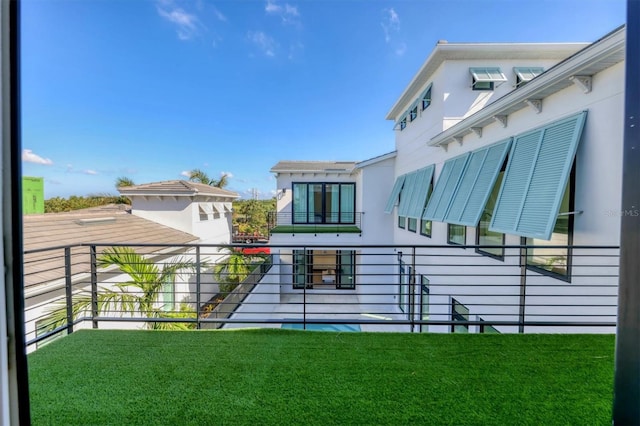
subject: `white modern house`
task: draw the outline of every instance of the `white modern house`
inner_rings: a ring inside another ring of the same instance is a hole
[[[563,320],[577,325],[607,321],[615,323],[617,287],[617,248],[619,242],[623,113],[625,27],[620,27],[593,43],[438,43],[385,117],[394,123],[395,151],[363,162],[281,161],[271,169],[277,179],[277,223],[271,232],[271,246],[296,245],[294,249],[279,250],[280,285],[272,298],[273,303],[302,292],[306,295],[331,290],[335,301],[347,296],[334,296],[338,289],[376,303],[384,298],[396,314],[404,318],[476,321],[473,325],[431,324],[421,331],[444,332],[558,332],[558,328],[533,325],[536,321]],[[408,250],[364,247],[371,244],[407,246]],[[579,330],[614,332],[612,327],[583,327]],[[306,245],[327,245],[327,249],[305,249]],[[514,325],[517,320],[530,323],[527,327]],[[496,326],[483,326],[487,320]]]
[[[232,202],[239,197],[237,193],[205,184],[181,180],[173,180],[136,185],[119,188],[119,192],[131,200],[131,213],[142,218],[197,236],[199,243],[222,244],[227,244],[231,243],[232,217]]]
[[[166,263],[179,260],[186,260],[206,265],[197,282],[194,273],[175,274],[170,282],[164,283],[160,303],[162,310],[170,313],[179,310],[182,301],[195,307],[198,301],[201,306],[219,291],[211,270],[212,265],[225,257],[227,253],[219,250],[220,246],[231,243],[232,201],[238,197],[236,193],[202,184],[178,180],[152,183],[120,188],[120,192],[131,199],[132,206],[112,205],[69,212],[23,216],[25,259],[24,265],[25,321],[27,342],[46,332],[51,322],[48,315],[54,306],[65,301],[67,287],[71,287],[74,297],[89,292],[93,281],[98,288],[112,288],[131,278],[116,268],[99,268],[94,262],[104,250],[114,245],[126,244],[162,269]],[[100,322],[100,328],[123,328],[139,327],[144,324],[132,322]],[[33,350],[38,345],[31,345],[28,350]],[[92,326],[85,322],[82,327]]]

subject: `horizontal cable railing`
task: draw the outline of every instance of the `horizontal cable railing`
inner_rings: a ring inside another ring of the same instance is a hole
[[[30,351],[61,335],[83,328],[190,329],[209,329],[247,327],[296,328],[313,330],[490,333],[573,333],[614,332],[616,321],[619,251],[617,247],[587,246],[407,246],[385,245],[332,246],[306,245],[261,246],[241,245],[139,245],[95,243],[25,251],[24,260],[26,338]]]
[[[270,212],[268,215],[268,229],[269,233],[278,232],[326,232],[361,232],[362,218],[364,213],[360,212],[346,211],[339,212]]]

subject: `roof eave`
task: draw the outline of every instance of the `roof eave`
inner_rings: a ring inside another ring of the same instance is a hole
[[[615,58],[621,54],[623,58],[602,69],[605,69],[624,59],[625,39],[626,33],[625,26],[620,28],[556,65],[518,89],[511,92],[432,138],[426,145],[433,146],[439,146],[446,145],[454,140],[472,132],[471,128],[480,127],[488,122],[494,121],[494,117],[510,113],[526,107],[526,100],[540,99],[540,94],[544,92],[546,97],[571,85],[570,77],[578,75],[590,65],[600,62],[606,64],[607,59]]]
[[[395,121],[404,111],[405,107],[424,85],[428,83],[432,75],[445,60],[466,59],[470,60],[485,59],[491,59],[491,55],[497,51],[508,52],[515,52],[521,57],[526,56],[527,52],[531,52],[531,58],[536,58],[543,54],[547,59],[563,59],[590,44],[588,43],[446,43],[438,42],[434,49],[394,104],[387,114],[386,119]],[[468,57],[470,51],[474,51],[472,57]],[[468,55],[462,56],[462,52]]]

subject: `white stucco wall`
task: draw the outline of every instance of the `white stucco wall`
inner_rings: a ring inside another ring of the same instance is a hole
[[[432,164],[436,165],[434,183],[439,176],[444,162],[448,159],[556,121],[584,110],[589,110],[581,142],[576,155],[575,210],[583,212],[574,216],[573,245],[618,245],[620,236],[621,172],[623,118],[624,64],[620,63],[594,75],[592,92],[586,94],[574,84],[544,99],[542,110],[539,114],[527,107],[509,115],[507,128],[495,123],[483,127],[482,137],[471,134],[464,137],[462,146],[454,142],[449,144],[446,151],[439,147],[429,147],[422,136],[411,139],[411,132],[397,132],[397,145],[396,176]],[[563,314],[569,313],[584,314],[586,308],[555,308],[551,306],[560,300],[565,304],[585,304],[595,299],[585,295],[592,291],[579,285],[593,279],[582,275],[616,273],[615,266],[605,269],[592,267],[593,259],[577,257],[578,251],[574,250],[572,274],[572,286],[563,285],[557,279],[541,276],[529,270],[527,304],[543,306],[532,308],[526,312],[547,315],[546,319],[552,319],[554,313]],[[517,255],[502,262],[485,256],[475,255],[473,249],[452,248],[471,257],[449,257],[437,259],[442,263],[453,264],[460,262],[477,266],[464,266],[464,274],[476,275],[473,281],[479,284],[489,282],[481,276],[484,268],[491,266],[517,275],[519,268]],[[431,239],[394,226],[394,244],[410,244],[447,245],[447,224],[434,221]],[[470,316],[481,309],[485,320],[492,318],[491,312],[503,315],[502,308],[473,308],[480,299],[477,295],[491,288],[481,287],[470,288],[452,286],[442,293],[453,297],[470,308]],[[438,276],[439,269],[425,265],[416,268],[417,272],[429,276],[433,284],[463,283],[465,279],[459,269],[448,269],[450,275],[444,279]],[[602,303],[613,302],[609,308],[591,309],[591,320],[611,319],[611,315],[615,315],[615,286],[606,290],[600,289],[598,300]],[[433,307],[445,317],[450,314],[450,303],[443,299],[442,305],[435,303]],[[517,293],[509,297],[494,297],[495,301],[513,305],[517,300]],[[467,227],[467,244],[475,244],[475,228]],[[615,250],[608,253],[614,258],[598,258],[599,262],[607,265],[616,263]],[[505,244],[520,244],[520,236],[506,235]],[[618,280],[614,277],[597,280],[604,284],[616,284]],[[517,286],[518,280],[504,277],[500,279]],[[534,328],[534,332],[555,331],[559,329]],[[612,329],[592,328],[595,333]],[[468,74],[467,65],[461,67]]]
[[[231,243],[232,225],[232,213],[228,212],[208,215],[206,221],[201,214],[199,207],[199,202],[206,202],[196,197],[179,197],[145,198],[138,196],[132,196],[132,214],[193,235],[199,238],[201,243],[214,244],[227,244]],[[233,200],[220,198],[219,202],[229,204]]]

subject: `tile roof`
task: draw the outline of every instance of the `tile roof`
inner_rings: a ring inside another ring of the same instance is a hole
[[[281,161],[271,168],[271,172],[277,173],[281,172],[288,173],[298,172],[299,173],[350,173],[354,170],[357,162],[351,161]]]
[[[119,192],[123,195],[158,195],[181,196],[192,196],[199,195],[235,198],[240,197],[237,193],[205,184],[182,180],[172,180],[168,181],[155,182],[118,188]]]
[[[131,214],[121,207],[112,205],[63,213],[53,213],[33,215],[24,215],[23,220],[23,232],[24,248],[26,252],[39,249],[86,243],[106,243],[131,244],[139,254],[146,254],[161,250],[166,251],[166,247],[135,247],[135,244],[181,244],[197,242],[198,237]],[[24,259],[25,288],[64,278],[64,248],[34,253],[26,253]],[[73,247],[71,251],[72,275],[90,272],[89,257],[89,247]],[[100,253],[105,247],[96,249]]]

